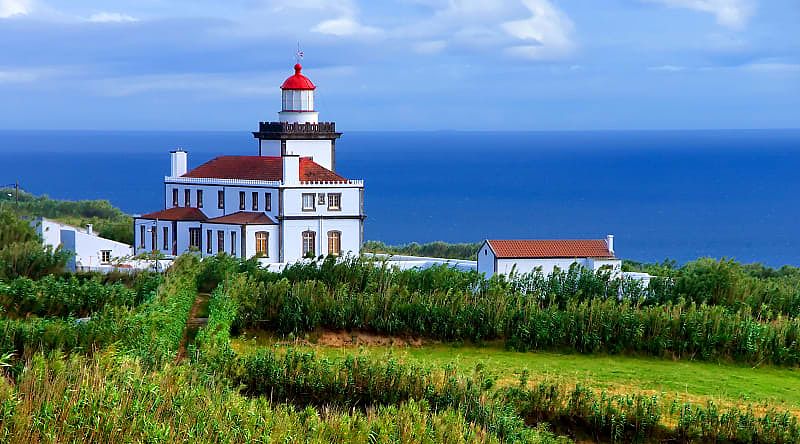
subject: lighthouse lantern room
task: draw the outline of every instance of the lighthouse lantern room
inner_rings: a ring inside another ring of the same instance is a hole
[[[302,67],[299,63],[294,66],[295,74],[286,79],[281,87],[282,91],[282,110],[279,114],[279,121],[283,122],[300,123],[318,123],[318,114],[314,108],[314,95],[315,85],[305,76],[301,73]]]

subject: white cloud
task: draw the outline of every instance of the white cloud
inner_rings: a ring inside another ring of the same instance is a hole
[[[757,62],[741,66],[743,70],[767,73],[800,73],[800,64],[794,63],[768,62]]]
[[[755,0],[644,0],[647,1],[660,3],[670,7],[685,8],[708,13],[713,14],[719,24],[734,29],[740,29],[744,27],[755,12],[756,6]]]
[[[87,20],[94,23],[120,23],[137,22],[138,19],[130,15],[113,12],[101,12],[90,15]]]
[[[312,28],[312,31],[323,34],[338,36],[374,36],[383,32],[378,28],[364,25],[355,20],[354,17],[343,16],[339,18],[322,21]]]
[[[678,72],[686,70],[687,68],[683,66],[673,65],[668,65],[670,64],[666,65],[664,65],[658,66],[650,67],[647,69],[651,71],[674,72]]]
[[[32,4],[31,0],[0,0],[0,18],[9,18],[14,16],[25,15],[29,14],[32,9]]]
[[[548,0],[523,0],[523,3],[533,15],[526,19],[504,22],[501,27],[510,35],[526,43],[512,46],[506,49],[508,54],[536,60],[545,59],[560,58],[572,52],[575,46],[571,36],[574,26],[571,20]]]
[[[430,41],[425,41],[419,42],[414,45],[414,50],[421,54],[436,54],[441,52],[447,47],[447,42],[443,40],[432,40]]]

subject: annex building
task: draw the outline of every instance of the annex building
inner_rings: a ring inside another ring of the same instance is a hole
[[[604,239],[570,240],[486,240],[478,251],[477,270],[482,273],[488,278],[496,274],[509,275],[513,273],[520,274],[530,273],[538,269],[545,276],[552,274],[555,269],[567,270],[575,263],[589,270],[596,271],[602,269],[607,269],[613,273],[620,273],[622,261],[615,256],[614,249],[614,235],[609,235]]]
[[[295,64],[295,73],[282,84],[282,105],[277,121],[261,122],[253,135],[257,141],[257,156],[220,156],[189,170],[188,153],[182,150],[171,151],[171,173],[164,178],[163,209],[134,218],[135,253],[159,252],[168,256],[175,256],[191,250],[207,256],[223,253],[242,258],[260,257],[262,262],[283,263],[324,255],[359,254],[363,242],[364,206],[364,181],[348,179],[336,173],[336,141],[342,134],[336,131],[335,122],[319,122],[314,103],[315,86],[302,72],[302,65]]]

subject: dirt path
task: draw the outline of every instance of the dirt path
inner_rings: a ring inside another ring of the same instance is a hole
[[[185,359],[187,355],[188,345],[193,342],[198,330],[207,324],[208,320],[207,308],[210,294],[206,293],[198,293],[189,314],[183,337],[176,357],[175,364],[179,363]]]

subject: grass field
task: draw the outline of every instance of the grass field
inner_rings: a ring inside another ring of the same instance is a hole
[[[402,362],[439,367],[454,363],[462,372],[471,373],[478,365],[497,378],[500,385],[518,384],[520,371],[528,370],[530,383],[542,381],[558,381],[570,384],[580,383],[595,389],[615,393],[662,393],[666,396],[684,401],[703,402],[710,400],[722,405],[767,404],[789,410],[800,417],[800,370],[767,366],[755,368],[733,364],[718,364],[706,362],[681,361],[644,357],[568,354],[545,352],[517,352],[505,350],[499,343],[482,346],[437,344],[427,344],[420,346],[398,345],[376,345],[338,346],[298,343],[304,348],[335,360],[349,354],[364,353],[373,358],[384,360],[392,358]],[[234,348],[241,353],[251,352],[260,347],[280,347],[284,344],[263,333],[259,335],[246,334],[233,341]]]

